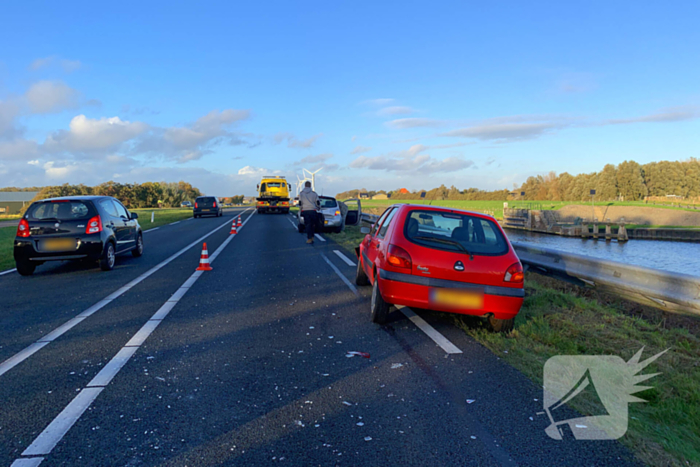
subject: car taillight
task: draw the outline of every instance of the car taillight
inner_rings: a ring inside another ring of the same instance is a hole
[[[282,202],[283,207],[284,206],[288,206],[289,204],[289,202]]]
[[[335,216],[339,216],[341,214],[339,210],[336,210],[335,212]]]
[[[403,268],[412,269],[412,260],[408,252],[402,248],[392,244],[393,245],[389,245],[387,259],[388,263],[393,266],[399,268]]]
[[[30,228],[28,223],[26,219],[21,219],[18,226],[17,233],[16,235],[19,237],[25,238],[30,236]]]
[[[198,208],[198,203],[195,203],[195,208]]]
[[[90,219],[87,224],[85,233],[88,234],[98,233],[102,231],[102,225],[100,216],[99,215]]]
[[[214,208],[218,207],[216,206],[216,202],[213,202],[213,208]]]
[[[504,282],[518,283],[522,283],[524,279],[524,274],[522,266],[520,262],[519,262],[510,266],[507,270],[504,277]]]

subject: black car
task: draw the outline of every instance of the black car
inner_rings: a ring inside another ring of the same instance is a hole
[[[98,261],[102,270],[108,271],[114,268],[116,255],[130,251],[136,258],[143,254],[143,232],[137,220],[138,214],[129,212],[117,199],[105,196],[76,196],[47,199],[33,203],[20,221],[14,244],[14,254],[17,270],[21,275],[31,275],[37,266],[47,261],[68,260],[87,260]]]
[[[205,215],[212,215],[218,217],[223,215],[222,205],[216,197],[208,196],[203,196],[196,198],[193,213],[194,218],[201,217]]]

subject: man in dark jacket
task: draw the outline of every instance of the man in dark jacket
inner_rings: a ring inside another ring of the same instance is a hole
[[[311,184],[308,180],[305,184],[305,188],[299,193],[299,207],[304,223],[307,234],[307,243],[311,244],[315,241],[313,240],[317,221],[318,212],[320,208],[319,199],[318,195],[311,189]]]

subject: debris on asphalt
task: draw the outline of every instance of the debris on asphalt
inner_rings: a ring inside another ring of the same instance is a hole
[[[364,422],[358,422],[356,425],[361,427],[364,426]]]
[[[403,364],[399,363],[394,363],[391,365],[391,369],[395,369],[403,367]]]
[[[472,402],[476,402],[474,401],[476,400],[468,399],[465,401],[469,404],[474,403]]]
[[[474,435],[470,436],[472,440],[473,439],[477,439],[476,436],[472,436]]]
[[[353,351],[348,351],[345,356],[348,358],[351,358],[355,356],[360,356],[366,358],[370,358],[370,354],[365,352]]]
[[[352,404],[346,401],[341,402],[345,405],[350,406],[352,406]]]
[[[369,436],[368,436],[363,439],[366,441],[370,441],[373,439]]]

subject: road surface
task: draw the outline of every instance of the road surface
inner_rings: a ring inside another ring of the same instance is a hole
[[[146,233],[144,257],[119,256],[115,270],[108,273],[87,265],[66,263],[40,266],[33,277],[20,277],[16,272],[0,277],[0,402],[0,466],[185,466],[256,465],[323,466],[426,465],[430,466],[473,465],[493,466],[636,465],[631,453],[615,441],[554,441],[544,433],[549,420],[542,413],[542,390],[451,324],[450,318],[417,310],[412,321],[399,311],[384,328],[369,322],[370,288],[354,288],[354,258],[325,235],[309,246],[297,231],[292,215],[258,215],[242,209],[226,212],[224,217],[181,221]],[[194,274],[203,241],[207,241],[213,271]],[[236,236],[229,236],[231,220],[241,212],[245,225]],[[345,356],[351,351],[368,352],[371,358]]]

